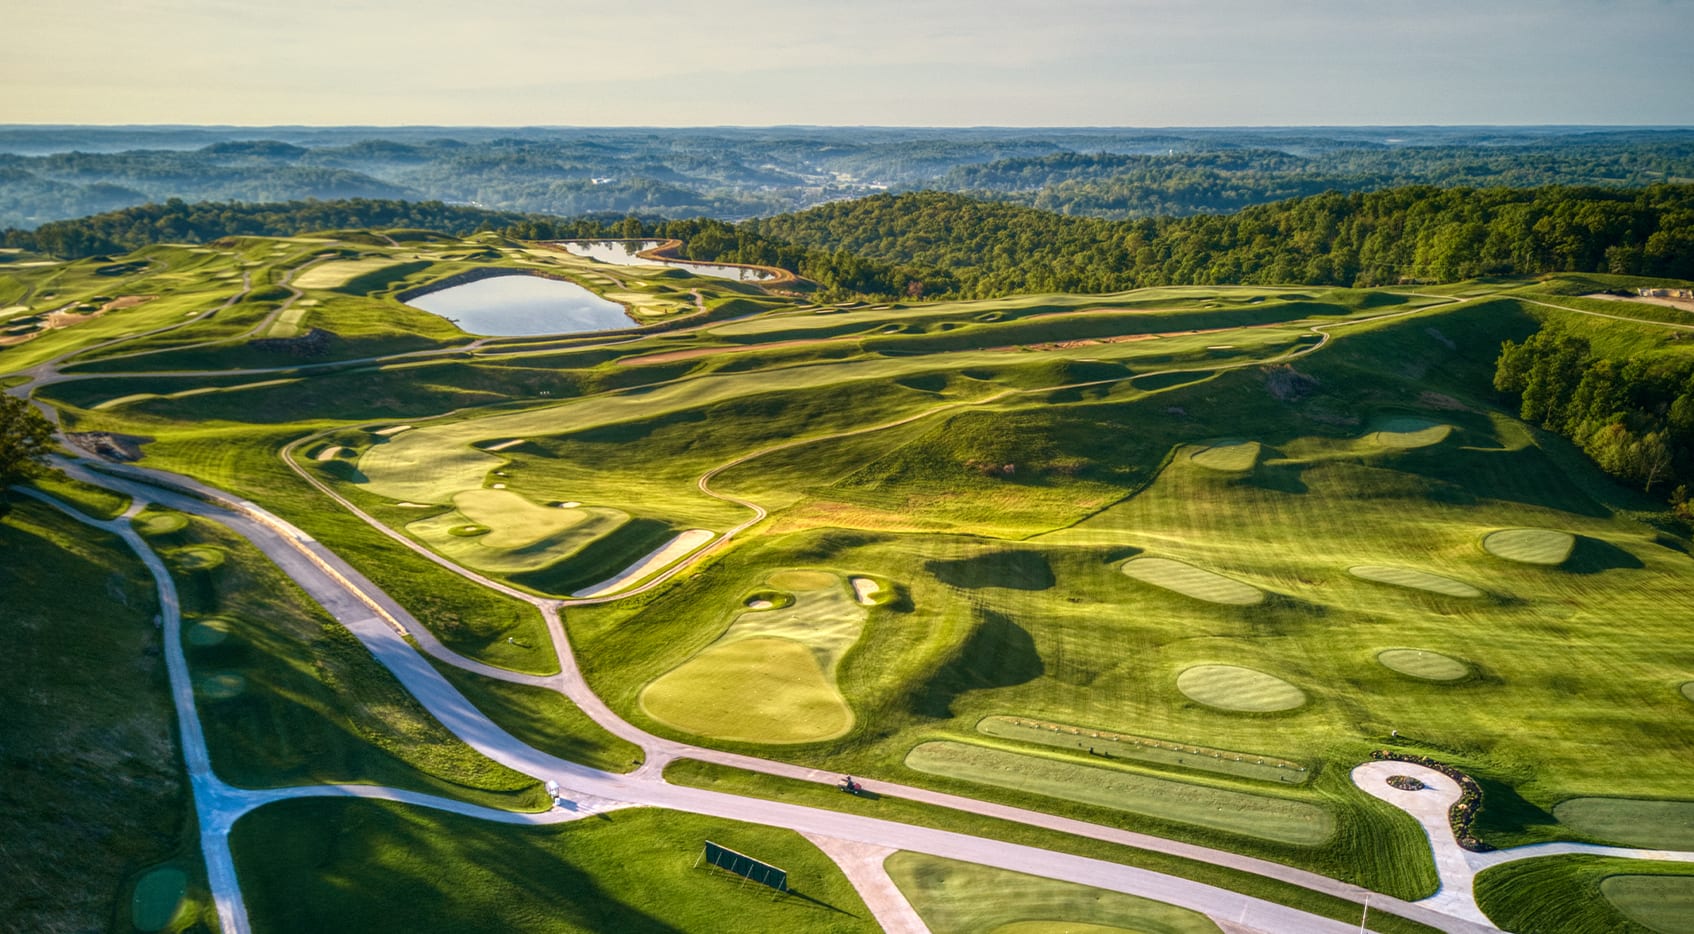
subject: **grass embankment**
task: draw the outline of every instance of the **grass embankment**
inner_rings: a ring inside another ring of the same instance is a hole
[[[1563,934],[1670,934],[1694,929],[1694,865],[1586,856],[1555,856],[1515,862],[1484,871],[1476,877],[1475,891],[1479,905],[1500,928],[1513,931],[1557,931]]]
[[[794,832],[665,811],[633,808],[554,827],[513,827],[430,810],[366,801],[302,800],[270,805],[243,818],[232,832],[232,843],[255,931],[354,930],[371,932],[456,931],[671,932],[708,930],[871,932],[878,929],[856,892],[829,859]],[[707,839],[787,870],[792,891],[786,898],[713,867],[695,865]]]
[[[612,735],[596,724],[578,707],[553,690],[492,679],[431,659],[436,668],[488,718],[526,744],[559,757],[606,771],[624,773],[637,768],[644,758],[640,747]]]
[[[887,872],[934,934],[1104,934],[1111,931],[1130,931],[1145,934],[1217,934],[1219,927],[1203,914],[1148,899],[968,863],[900,851],[885,861]]]
[[[1325,917],[1346,921],[1359,917],[1359,905],[1263,877],[1189,860],[889,796],[846,796],[830,785],[764,775],[720,765],[684,759],[672,763],[664,773],[668,782],[958,832],[1119,863],[1186,878],[1282,904]],[[1371,928],[1384,934],[1427,934],[1434,929],[1392,915],[1374,914]]]
[[[151,539],[172,567],[183,603],[185,643],[215,769],[226,781],[249,787],[342,782],[394,785],[511,809],[538,808],[546,802],[538,782],[484,758],[444,729],[347,630],[334,621],[264,556],[243,539],[205,520],[190,519],[186,527]]]
[[[32,500],[20,500],[0,524],[0,602],[6,607],[0,629],[0,653],[9,667],[0,684],[0,771],[0,834],[6,858],[7,885],[0,886],[0,916],[8,929],[25,931],[144,930],[184,931],[215,923],[174,722],[159,632],[154,623],[157,601],[151,576],[122,542]],[[170,880],[172,872],[181,883],[154,894],[144,885],[142,917],[131,916],[136,888],[150,878]]]
[[[113,519],[120,515],[130,506],[130,497],[59,474],[41,478],[31,481],[31,486],[75,508],[80,512],[94,519],[103,520]]]

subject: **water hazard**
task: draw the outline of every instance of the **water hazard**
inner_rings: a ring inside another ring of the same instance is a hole
[[[492,276],[420,295],[409,300],[406,304],[449,319],[468,333],[493,336],[528,336],[628,328],[636,325],[622,306],[571,282],[531,275],[513,274]]]
[[[772,274],[755,268],[665,259],[659,260],[639,258],[636,254],[658,246],[663,240],[579,240],[575,241],[560,241],[559,245],[571,254],[614,265],[661,265],[675,267],[700,275],[739,281],[760,281],[773,278]]]

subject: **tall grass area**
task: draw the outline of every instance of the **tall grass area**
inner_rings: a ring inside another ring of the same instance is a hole
[[[274,804],[242,818],[231,839],[255,931],[352,930],[372,932],[541,930],[590,934],[613,931],[637,934],[734,929],[756,931],[872,932],[879,929],[855,891],[829,859],[794,832],[671,812],[636,808],[551,827],[513,827],[451,814],[378,802],[311,799]],[[707,839],[788,870],[791,893],[785,897],[717,869],[695,864]]]
[[[159,631],[154,623],[158,603],[151,576],[118,537],[90,529],[46,505],[22,498],[0,523],[0,651],[10,668],[0,687],[5,714],[0,720],[0,833],[8,883],[0,888],[0,914],[5,928],[21,931],[130,930],[134,887],[153,869],[175,869],[187,879],[182,904],[165,914],[169,931],[195,930],[216,922],[201,858],[190,793],[179,750]]]
[[[368,783],[410,788],[512,809],[540,808],[547,801],[537,782],[483,757],[443,728],[347,630],[332,619],[261,553],[242,538],[206,520],[190,519],[185,527],[150,539],[171,565],[184,606],[184,640],[215,770],[228,782],[247,787],[276,787],[308,783]]]

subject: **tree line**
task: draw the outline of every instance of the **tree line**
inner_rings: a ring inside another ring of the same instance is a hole
[[[1622,362],[1595,353],[1587,341],[1549,326],[1520,342],[1504,341],[1494,377],[1495,388],[1518,399],[1521,418],[1566,437],[1583,450],[1601,469],[1622,482],[1639,485],[1644,491],[1668,490],[1671,501],[1684,516],[1689,514],[1689,484],[1694,481],[1694,359],[1681,356],[1633,357]]]

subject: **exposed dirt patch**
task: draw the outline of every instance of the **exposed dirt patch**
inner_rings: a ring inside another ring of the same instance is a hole
[[[102,459],[126,463],[140,460],[144,455],[140,446],[155,440],[151,437],[126,435],[106,432],[67,432],[64,436],[68,442]]]

